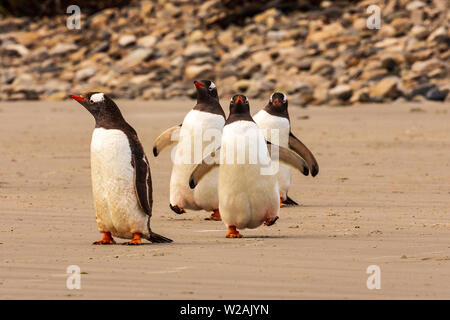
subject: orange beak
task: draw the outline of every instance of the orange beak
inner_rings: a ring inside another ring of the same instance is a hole
[[[195,88],[196,87],[205,87],[203,84],[198,81],[194,81]]]
[[[81,101],[85,101],[85,100],[82,96],[78,96],[72,95],[70,97],[75,100],[80,102]]]
[[[236,102],[242,102],[243,103],[244,102],[243,98],[239,96],[239,97],[236,98]]]

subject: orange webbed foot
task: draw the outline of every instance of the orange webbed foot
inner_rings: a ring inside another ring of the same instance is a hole
[[[171,210],[178,214],[182,214],[186,212],[183,208],[178,206],[179,205],[175,205],[169,204]]]
[[[131,241],[123,243],[123,245],[139,245],[143,244],[141,242],[141,234],[139,233],[134,233],[133,235],[133,239]]]
[[[95,245],[105,245],[114,244],[116,243],[114,239],[112,237],[110,232],[105,232],[102,239],[93,243]]]
[[[235,226],[229,226],[228,228],[228,232],[226,236],[226,238],[241,238],[243,237],[236,228]]]
[[[277,215],[276,217],[267,219],[264,223],[265,226],[272,226],[279,218]]]
[[[210,217],[204,219],[207,220],[220,221],[222,220],[220,214],[219,210],[217,208],[210,216]]]

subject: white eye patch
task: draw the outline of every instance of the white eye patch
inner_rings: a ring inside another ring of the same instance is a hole
[[[105,100],[104,93],[95,93],[97,94],[93,94],[90,98],[90,101],[94,103],[103,102]]]
[[[283,102],[285,103],[287,100],[287,98],[285,94],[283,92]]]
[[[270,96],[269,102],[270,101],[271,104],[273,101],[273,97],[274,93]]]
[[[211,80],[211,83],[209,87],[209,90],[214,90],[212,89],[216,88],[216,86]]]

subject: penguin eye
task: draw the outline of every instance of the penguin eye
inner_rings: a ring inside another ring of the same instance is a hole
[[[215,88],[216,88],[215,84],[211,81],[209,88],[210,92],[211,91]]]

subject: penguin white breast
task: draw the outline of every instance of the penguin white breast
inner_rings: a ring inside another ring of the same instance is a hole
[[[91,170],[93,190],[93,195],[98,227],[101,232],[111,232],[113,235],[124,238],[131,238],[133,233],[138,232],[144,235],[148,234],[147,222],[148,217],[140,208],[137,201],[134,185],[134,169],[131,163],[131,150],[128,139],[125,133],[120,130],[112,129],[96,128],[93,133],[91,144]]]
[[[262,129],[267,140],[284,147],[288,148],[289,144],[290,124],[288,118],[272,115],[264,110],[261,110],[253,117],[258,126]],[[280,196],[284,202],[287,197],[287,193],[291,183],[291,168],[287,165],[283,163],[279,163],[278,181],[279,181]],[[277,130],[277,139],[274,134],[273,130]]]
[[[186,116],[183,122],[178,143],[176,147],[175,159],[175,164],[179,163],[188,164],[193,166],[198,163],[200,163],[203,158],[203,149],[207,148],[212,143],[206,139],[214,134],[216,146],[220,146],[221,140],[221,134],[225,121],[225,120],[222,116],[206,112],[191,110]]]
[[[268,218],[277,216],[279,209],[279,194],[276,176],[262,174],[261,168],[271,162],[264,136],[259,130],[256,124],[250,121],[236,121],[224,127],[222,138],[221,159],[221,164],[219,168],[219,208],[222,218],[226,225],[235,226],[239,229],[248,228],[255,228],[260,225]],[[245,152],[245,163],[240,163],[238,152]],[[258,158],[256,163],[249,162],[253,153],[257,153]]]
[[[224,127],[222,135],[222,148],[224,151],[220,154],[226,157],[225,159],[221,159],[222,163],[240,163],[242,159],[243,153],[245,153],[245,160],[248,160],[247,163],[254,163],[256,158],[258,163],[267,163],[269,160],[269,156],[265,139],[263,133],[255,123],[251,121],[236,121]]]
[[[264,110],[260,110],[253,118],[256,123],[260,129],[263,129],[264,134],[267,140],[272,142],[276,144],[276,141],[271,141],[271,130],[278,130],[279,141],[279,145],[283,147],[287,147],[288,146],[290,127],[289,121],[287,118],[273,115],[270,114]]]
[[[96,128],[93,133],[91,144],[91,158],[96,167],[104,173],[107,171],[115,177],[128,179],[131,173],[131,177],[132,179],[133,169],[131,163],[131,150],[127,136],[121,130],[113,129]]]
[[[225,118],[221,115],[216,114],[197,110],[191,110],[184,119],[183,124],[183,128],[190,130],[200,128],[204,130],[207,129],[222,129],[225,123]]]
[[[221,143],[221,135],[225,120],[223,116],[207,112],[195,110],[191,110],[185,117],[181,128],[179,141],[174,150],[174,165],[172,171],[170,186],[170,201],[172,205],[177,205],[183,208],[197,210],[202,209],[210,211],[218,208],[217,181],[217,169],[215,169],[202,179],[198,185],[194,190],[190,189],[189,184],[189,177],[193,169],[204,157],[208,153],[215,150]]]

